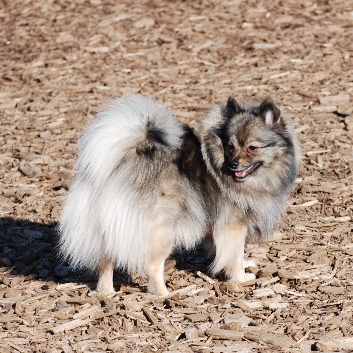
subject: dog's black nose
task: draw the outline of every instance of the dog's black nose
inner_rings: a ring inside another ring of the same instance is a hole
[[[239,164],[238,160],[234,159],[232,161],[231,159],[228,163],[228,166],[230,170],[236,170]]]

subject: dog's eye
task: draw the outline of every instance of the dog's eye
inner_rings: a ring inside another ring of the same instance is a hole
[[[248,151],[250,152],[254,152],[258,150],[259,148],[259,147],[251,145],[249,146],[248,147]]]
[[[231,144],[228,145],[228,150],[229,152],[233,152],[234,150],[234,146]]]

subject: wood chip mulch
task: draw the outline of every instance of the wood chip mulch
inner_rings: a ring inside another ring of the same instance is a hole
[[[214,353],[233,352],[353,352],[353,77],[353,3],[349,0],[272,0],[168,1],[154,0],[133,1],[89,0],[2,0],[0,4],[0,274],[0,352],[210,352]],[[137,92],[154,97],[170,105],[181,119],[192,124],[206,114],[213,103],[225,102],[229,94],[241,100],[272,96],[293,120],[303,146],[302,182],[298,183],[288,203],[288,209],[276,239],[269,243],[248,245],[246,254],[257,262],[259,268],[250,268],[257,276],[256,280],[240,285],[232,285],[208,274],[208,264],[201,247],[190,253],[177,253],[167,262],[166,279],[172,295],[163,299],[146,294],[146,279],[115,273],[116,295],[106,298],[92,296],[96,279],[95,274],[74,272],[56,257],[56,228],[65,195],[72,180],[77,138],[99,108],[112,96],[120,96],[128,92]]]

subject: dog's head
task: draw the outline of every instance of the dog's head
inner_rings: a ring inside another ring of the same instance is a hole
[[[204,140],[205,146],[204,150],[209,160],[209,165],[222,180],[232,183],[244,183],[243,187],[248,186],[255,189],[279,186],[292,183],[297,173],[295,151],[296,147],[293,138],[293,134],[281,112],[271,99],[266,99],[261,102],[248,104],[237,102],[233,97],[229,97],[226,105],[221,107],[219,115],[211,112],[207,124],[208,128]]]
[[[230,97],[222,113],[225,119],[223,130],[221,137],[224,151],[224,158],[223,171],[232,175],[236,181],[243,181],[261,172],[261,168],[268,166],[272,163],[274,159],[282,157],[278,154],[278,149],[282,147],[286,147],[286,141],[281,141],[278,134],[283,128],[283,122],[280,111],[271,99],[266,99],[259,105],[250,107],[250,109],[242,108],[234,98]]]

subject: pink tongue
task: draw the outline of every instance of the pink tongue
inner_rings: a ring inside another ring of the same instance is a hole
[[[252,166],[251,166],[240,171],[236,171],[235,174],[235,176],[239,178],[243,178],[245,177],[253,170],[254,166],[253,164]]]

